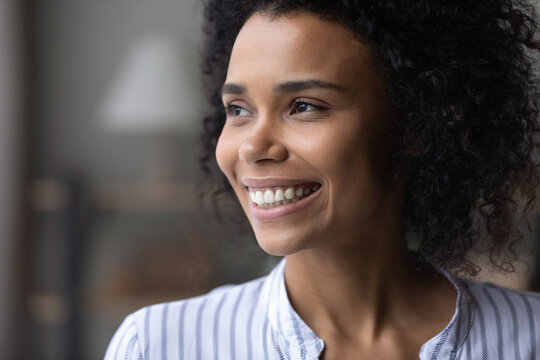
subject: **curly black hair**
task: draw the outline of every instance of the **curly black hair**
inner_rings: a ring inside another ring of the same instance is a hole
[[[405,229],[419,239],[418,253],[431,255],[448,268],[475,274],[480,268],[467,258],[467,252],[481,242],[488,245],[492,262],[504,270],[510,270],[509,261],[516,256],[514,247],[523,237],[516,220],[524,219],[533,207],[536,197],[538,157],[539,83],[537,70],[539,42],[535,41],[538,19],[532,5],[520,0],[325,0],[207,0],[205,11],[205,44],[203,69],[212,110],[204,119],[203,143],[205,154],[201,159],[204,171],[211,176],[216,143],[225,121],[220,91],[225,79],[233,43],[242,26],[251,15],[260,11],[271,18],[300,11],[305,11],[341,24],[350,30],[372,49],[373,57],[385,80],[391,103],[397,150],[393,156],[394,177],[398,178],[406,172],[407,185],[403,207]],[[222,174],[220,179],[221,192],[233,191]]]

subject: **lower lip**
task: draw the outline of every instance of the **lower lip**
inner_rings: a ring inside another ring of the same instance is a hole
[[[251,214],[255,219],[260,220],[271,220],[280,218],[302,210],[312,204],[319,196],[321,188],[318,189],[318,190],[299,201],[267,209],[260,208],[254,203],[250,200],[250,206]]]

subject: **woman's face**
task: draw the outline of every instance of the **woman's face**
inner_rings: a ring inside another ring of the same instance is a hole
[[[223,101],[227,110],[227,120],[218,142],[216,153],[219,166],[230,182],[250,222],[260,246],[267,252],[276,255],[288,255],[302,250],[356,240],[365,232],[375,231],[390,206],[395,207],[389,187],[387,164],[389,147],[386,97],[380,77],[370,60],[368,47],[358,41],[353,34],[338,24],[326,21],[307,13],[297,13],[272,19],[262,14],[254,14],[241,29],[233,48],[223,93]]]

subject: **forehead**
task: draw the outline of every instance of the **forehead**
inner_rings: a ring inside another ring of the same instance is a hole
[[[353,85],[358,78],[368,76],[373,70],[371,65],[368,46],[360,42],[354,34],[342,26],[309,13],[295,13],[274,18],[257,12],[247,20],[236,39],[231,56],[227,77],[227,81],[242,82],[251,76],[259,76],[270,75],[277,80],[289,80],[291,76],[298,78],[311,78],[315,77],[325,80],[337,81],[344,85]]]

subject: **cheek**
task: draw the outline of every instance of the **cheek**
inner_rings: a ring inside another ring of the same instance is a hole
[[[220,169],[225,175],[230,181],[234,171],[234,166],[237,152],[237,148],[235,147],[234,143],[230,138],[224,131],[220,136],[218,140],[215,152],[216,160]]]
[[[380,167],[384,165],[378,148],[380,140],[369,128],[357,123],[356,126],[347,125],[339,128],[339,131],[326,133],[324,144],[320,149],[316,157],[317,165],[325,174],[328,178],[333,196],[330,200],[340,204],[339,208],[346,208],[352,206],[366,205],[374,200],[381,194],[382,176]],[[349,124],[354,124],[353,120],[342,123]]]
[[[319,132],[319,139],[316,145],[311,148],[312,159],[316,162],[319,169],[334,181],[344,181],[348,182],[353,173],[357,171],[357,167],[365,162],[364,155],[365,149],[363,148],[365,144],[363,129],[359,126],[351,126],[347,124],[353,122],[348,120],[341,122],[348,125],[337,126],[331,129]]]

